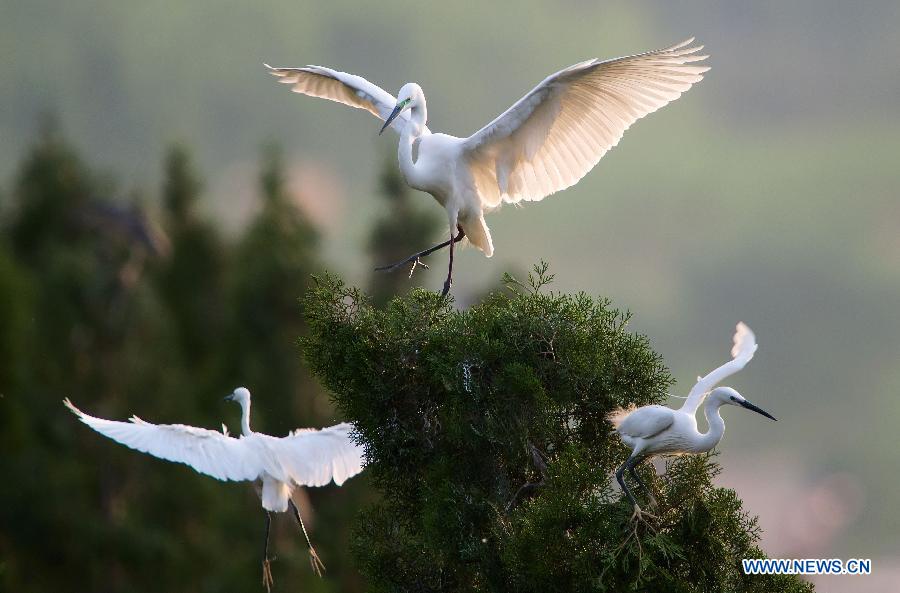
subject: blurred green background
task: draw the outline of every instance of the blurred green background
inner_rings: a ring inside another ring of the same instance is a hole
[[[583,181],[558,196],[489,215],[497,255],[490,260],[470,248],[458,259],[454,293],[461,307],[474,301],[506,271],[524,270],[541,258],[552,264],[557,289],[606,295],[635,313],[634,330],[648,334],[678,379],[677,394],[726,357],[734,324],[741,319],[756,330],[761,347],[753,363],[730,383],[780,419],[777,424],[731,412],[722,451],[723,483],[736,488],[764,528],[763,546],[772,557],[873,557],[874,576],[819,578],[819,591],[879,591],[900,579],[900,516],[896,512],[900,375],[900,5],[895,2],[603,2],[526,0],[511,7],[481,3],[227,2],[6,0],[0,10],[0,204],[4,240],[0,252],[0,461],[7,484],[0,492],[0,581],[39,590],[72,581],[94,590],[232,590],[233,581],[255,585],[263,520],[250,488],[221,484],[112,445],[73,421],[58,402],[66,395],[93,414],[236,427],[237,410],[219,401],[239,383],[255,391],[256,429],[275,433],[333,420],[328,402],[295,355],[294,338],[304,330],[296,300],[313,270],[328,268],[369,286],[372,260],[443,236],[443,214],[427,194],[404,195],[383,171],[395,169],[396,140],[364,112],[292,94],[269,78],[262,65],[322,64],[365,76],[393,93],[407,80],[423,85],[432,129],[467,136],[503,110],[549,73],[587,57],[609,57],[661,47],[695,34],[711,55],[708,77],[680,100],[639,122]],[[278,523],[276,586],[327,591],[360,590],[342,546],[353,508],[370,495],[363,476],[340,488],[311,492],[314,529],[331,576],[320,583],[310,577],[300,540],[286,516]],[[446,256],[436,256],[433,270],[417,272],[417,280],[438,289]],[[387,217],[401,204],[414,218],[415,233]],[[380,295],[409,285],[400,273]]]

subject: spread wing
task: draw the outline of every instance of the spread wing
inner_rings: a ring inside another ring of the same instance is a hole
[[[319,430],[311,429],[301,429],[284,438],[266,437],[266,447],[271,453],[271,457],[277,465],[270,473],[278,479],[304,486],[323,486],[332,481],[339,486],[348,479],[361,472],[364,464],[363,447],[355,443],[351,436],[353,425],[346,423],[340,424]]]
[[[668,48],[604,61],[594,59],[574,65],[551,75],[496,119],[464,141],[463,145],[484,206],[492,209],[504,202],[535,201],[573,185],[591,170],[608,150],[616,145],[627,128],[637,120],[676,99],[701,79],[709,67],[690,64],[704,60],[707,56],[697,54],[703,46],[688,47],[693,38]]]
[[[338,102],[356,108],[365,109],[383,121],[390,115],[397,102],[395,97],[378,86],[361,77],[319,66],[308,66],[300,68],[276,68],[265,64],[266,68],[282,83],[291,85],[294,92]],[[392,123],[390,127],[400,134],[411,116],[408,111],[400,114]],[[430,133],[426,127],[424,133]]]
[[[757,348],[756,338],[751,329],[742,322],[738,322],[733,339],[733,347],[731,351],[732,359],[714,370],[705,376],[699,377],[697,382],[691,390],[681,410],[694,415],[706,394],[716,387],[721,381],[743,369],[752,358]]]
[[[637,409],[621,419],[617,426],[617,431],[621,434],[636,438],[651,438],[671,426],[674,421],[674,411],[666,407],[657,405],[648,405]]]
[[[113,421],[94,417],[84,413],[72,404],[70,400],[65,399],[64,404],[84,423],[106,437],[131,448],[165,460],[186,464],[201,473],[217,479],[239,481],[256,479],[263,469],[256,452],[239,439],[232,438],[216,431],[184,425],[158,425],[146,422],[134,416],[127,422]]]

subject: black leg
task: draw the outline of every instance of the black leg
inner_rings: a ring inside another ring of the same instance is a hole
[[[271,521],[271,515],[269,511],[265,511],[266,517],[266,524],[264,548],[263,561],[263,584],[267,591],[271,591],[271,588],[274,582],[271,572],[270,561],[268,554],[268,549]]]
[[[441,295],[445,296],[448,294],[452,284],[452,271],[454,256],[454,248],[455,242],[453,242],[452,232],[451,234],[450,246],[449,255],[449,259],[448,274],[442,289]]]
[[[414,254],[401,261],[391,264],[375,268],[375,271],[392,271],[407,264],[414,264],[410,274],[411,275],[417,265],[420,265],[427,268],[427,266],[420,261],[420,258],[427,256],[434,252],[444,248],[462,240],[465,235],[461,228],[457,227],[459,229],[459,233],[456,237],[433,246],[427,249]]]
[[[626,462],[626,465],[631,475],[634,479],[646,493],[648,496],[652,506],[655,507],[657,506],[656,500],[651,491],[641,479],[637,473],[635,467],[640,461],[639,459],[635,459],[632,463]]]
[[[294,503],[292,499],[289,498],[288,502],[299,525],[306,539],[309,549],[311,565],[314,571],[321,577],[325,569],[324,565],[321,561],[311,542],[298,508]]]
[[[634,464],[638,463],[642,457],[638,456],[630,456],[616,472],[617,480],[633,506],[634,511],[631,518],[632,522],[638,521],[646,524],[649,528],[655,532],[655,529],[648,523],[644,517],[657,518],[655,515],[642,511],[631,491],[627,486],[624,479],[624,473],[626,469],[634,476]],[[638,482],[643,485],[639,478]]]
[[[616,472],[616,478],[622,489],[634,507],[638,507],[639,508],[636,500],[624,480],[624,471],[629,467],[629,463],[632,458],[630,458],[618,468]]]
[[[452,284],[452,273],[454,257],[454,245],[465,235],[462,229],[458,224],[457,227],[459,233],[456,238],[453,237],[451,232],[449,259],[448,275],[441,294],[445,296],[448,294]]]

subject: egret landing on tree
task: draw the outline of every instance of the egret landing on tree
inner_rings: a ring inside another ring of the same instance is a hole
[[[96,431],[126,446],[162,459],[186,464],[201,473],[223,481],[256,481],[266,517],[266,530],[263,559],[263,583],[268,591],[273,583],[268,552],[268,543],[272,512],[285,512],[290,508],[306,539],[313,569],[320,575],[324,567],[312,545],[298,509],[290,497],[296,486],[323,486],[332,481],[339,486],[347,479],[360,473],[363,468],[363,449],[351,439],[352,424],[344,423],[320,430],[300,428],[282,439],[250,430],[250,392],[241,386],[224,399],[238,402],[242,408],[241,435],[238,439],[229,436],[223,424],[223,432],[183,425],[154,425],[132,415],[130,422],[105,420],[85,414],[65,398],[64,403],[80,420]]]
[[[590,171],[608,150],[617,144],[626,129],[638,119],[670,103],[700,80],[709,67],[695,64],[708,57],[697,54],[703,46],[689,47],[693,38],[668,48],[604,61],[592,59],[561,70],[546,79],[489,124],[466,139],[432,132],[426,127],[427,113],[425,96],[419,84],[409,82],[400,89],[397,98],[363,78],[323,67],[283,68],[265,67],[295,92],[327,99],[366,110],[385,121],[381,131],[389,126],[400,134],[398,157],[403,177],[411,187],[431,194],[446,211],[450,230],[448,240],[379,270],[392,270],[410,263],[414,272],[421,258],[449,245],[450,249],[448,272],[442,293],[446,294],[451,287],[454,245],[465,237],[489,258],[495,249],[483,215],[506,203],[536,201],[576,183]]]
[[[635,509],[632,519],[642,519],[643,515],[653,516],[642,511],[624,479],[624,471],[628,471],[641,488],[648,493],[652,507],[657,505],[654,497],[635,471],[635,466],[643,460],[657,455],[692,454],[708,452],[718,444],[724,433],[725,424],[718,410],[724,405],[736,405],[752,410],[774,420],[773,416],[748,401],[735,390],[729,387],[715,388],[722,380],[744,368],[753,356],[757,348],[755,336],[747,325],[738,323],[733,339],[732,360],[724,364],[697,381],[679,411],[658,405],[648,405],[633,410],[621,409],[611,413],[610,419],[623,442],[632,449],[631,455],[616,472],[616,479]],[[696,411],[705,397],[704,412],[709,428],[705,434],[697,430]]]

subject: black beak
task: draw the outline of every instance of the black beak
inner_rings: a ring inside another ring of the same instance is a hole
[[[232,401],[233,399],[233,394],[231,394],[229,395],[224,397],[223,401]]]
[[[773,420],[774,421],[778,421],[775,417],[750,402],[745,400],[739,404],[747,409],[748,409],[756,412],[764,416]]]
[[[380,136],[383,132],[402,111],[402,107],[399,103],[393,110],[386,120],[383,126],[379,132]]]

